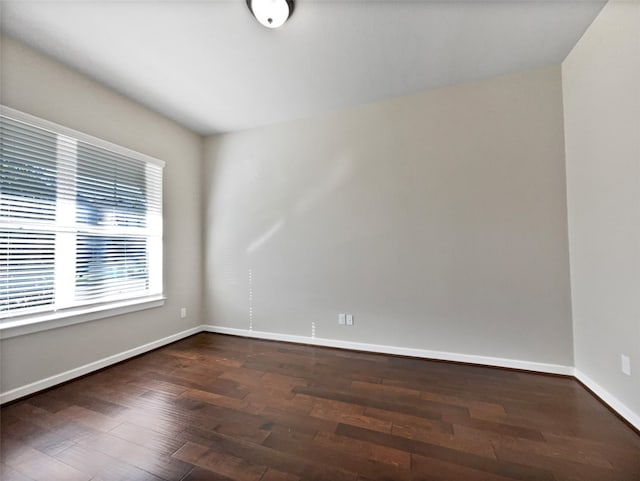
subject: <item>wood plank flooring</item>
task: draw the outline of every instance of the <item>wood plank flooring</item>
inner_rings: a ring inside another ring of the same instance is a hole
[[[640,481],[640,436],[615,416],[573,379],[487,368],[207,334],[201,334],[1,408],[1,480],[6,481],[287,481],[310,480],[343,481],[405,480],[480,481]]]

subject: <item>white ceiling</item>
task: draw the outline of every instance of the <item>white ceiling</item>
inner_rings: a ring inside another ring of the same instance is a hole
[[[603,0],[575,0],[445,1],[298,0],[292,18],[278,31],[261,27],[250,14],[244,0],[42,1],[2,1],[2,30],[12,36],[157,111],[202,134],[237,130],[310,116],[396,96],[561,62],[602,8]]]

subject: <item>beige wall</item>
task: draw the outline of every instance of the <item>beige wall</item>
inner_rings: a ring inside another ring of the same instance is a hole
[[[0,341],[0,393],[209,322],[221,326],[304,336],[324,338],[565,365],[575,366],[639,419],[640,415],[640,108],[640,4],[635,0],[610,2],[562,65],[562,79],[556,66],[369,105],[326,116],[206,139],[202,172],[202,141],[197,135],[4,36],[1,43],[0,103],[165,160],[165,289],[168,299],[164,307]],[[565,193],[565,142],[571,267],[571,307]],[[631,356],[633,377],[620,373],[620,353]],[[354,327],[337,326],[338,312],[355,314]],[[189,309],[188,319],[178,318],[182,306]],[[200,269],[203,251],[207,269]]]
[[[636,416],[640,416],[640,172],[640,4],[636,1],[610,2],[561,67],[540,69],[369,105],[317,118],[213,137],[203,145],[199,136],[12,40],[1,38],[0,103],[165,160],[165,289],[168,299],[164,307],[0,341],[0,393],[206,323],[236,328],[305,336],[324,338],[571,366],[575,366]],[[633,377],[620,373],[620,353],[631,356]],[[354,327],[337,326],[338,312],[355,314]],[[189,309],[188,319],[178,318],[182,306]],[[571,255],[571,297],[569,283],[569,244]]]
[[[640,422],[640,3],[636,1],[615,1],[607,5],[562,65],[564,100],[571,274],[576,367],[635,413],[636,422]],[[631,358],[632,376],[626,376],[621,371],[620,356],[623,352]]]
[[[11,40],[3,37],[1,45],[0,103],[11,107],[141,152],[166,161],[164,188],[165,239],[164,266],[166,304],[162,307],[78,325],[7,339],[0,341],[1,380],[0,392],[5,392],[24,385],[185,330],[200,324],[201,291],[200,278],[201,243],[199,175],[201,166],[202,144],[200,137],[131,101]],[[188,307],[189,316],[180,320],[180,307]]]
[[[570,305],[561,80],[559,67],[551,67],[370,105],[318,118],[208,138],[205,147],[205,292],[207,320],[214,325],[310,337],[314,323],[316,337],[513,359],[570,366],[573,361]],[[337,313],[355,314],[355,327],[337,326]]]

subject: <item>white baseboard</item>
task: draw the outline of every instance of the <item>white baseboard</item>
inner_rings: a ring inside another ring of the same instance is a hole
[[[385,345],[363,343],[338,340],[241,329],[210,325],[201,325],[193,328],[67,371],[0,394],[0,405],[54,386],[144,353],[201,332],[217,333],[252,338],[280,341],[370,352],[467,363],[532,371],[537,372],[573,376],[587,387],[605,403],[637,429],[640,430],[640,416],[581,371],[569,366],[455,353]]]
[[[574,377],[579,381],[586,386],[598,397],[633,426],[640,431],[640,415],[634,412],[628,407],[605,389],[577,368],[574,368]]]
[[[306,344],[328,347],[413,357],[467,363],[539,372],[553,374],[573,376],[573,368],[568,366],[509,359],[464,354],[385,345],[363,343],[322,338],[318,338],[260,331],[256,331],[209,325],[203,325],[203,330],[208,332],[263,339]]]
[[[203,326],[198,326],[132,349],[101,359],[67,371],[20,387],[0,394],[0,404],[6,403],[14,400],[54,386],[122,361],[192,335],[201,332]]]

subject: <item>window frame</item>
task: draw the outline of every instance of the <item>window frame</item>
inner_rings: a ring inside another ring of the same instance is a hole
[[[0,339],[8,338],[17,336],[76,324],[162,306],[166,298],[164,292],[164,234],[159,238],[163,249],[159,267],[161,271],[159,280],[162,284],[161,293],[140,296],[103,302],[99,302],[56,310],[53,308],[47,311],[19,314],[3,318],[0,322]],[[158,166],[163,169],[165,165],[164,161],[93,136],[0,104],[0,114],[7,117],[53,132],[58,136],[65,136],[129,158]],[[164,205],[164,197],[162,192],[160,202]]]

